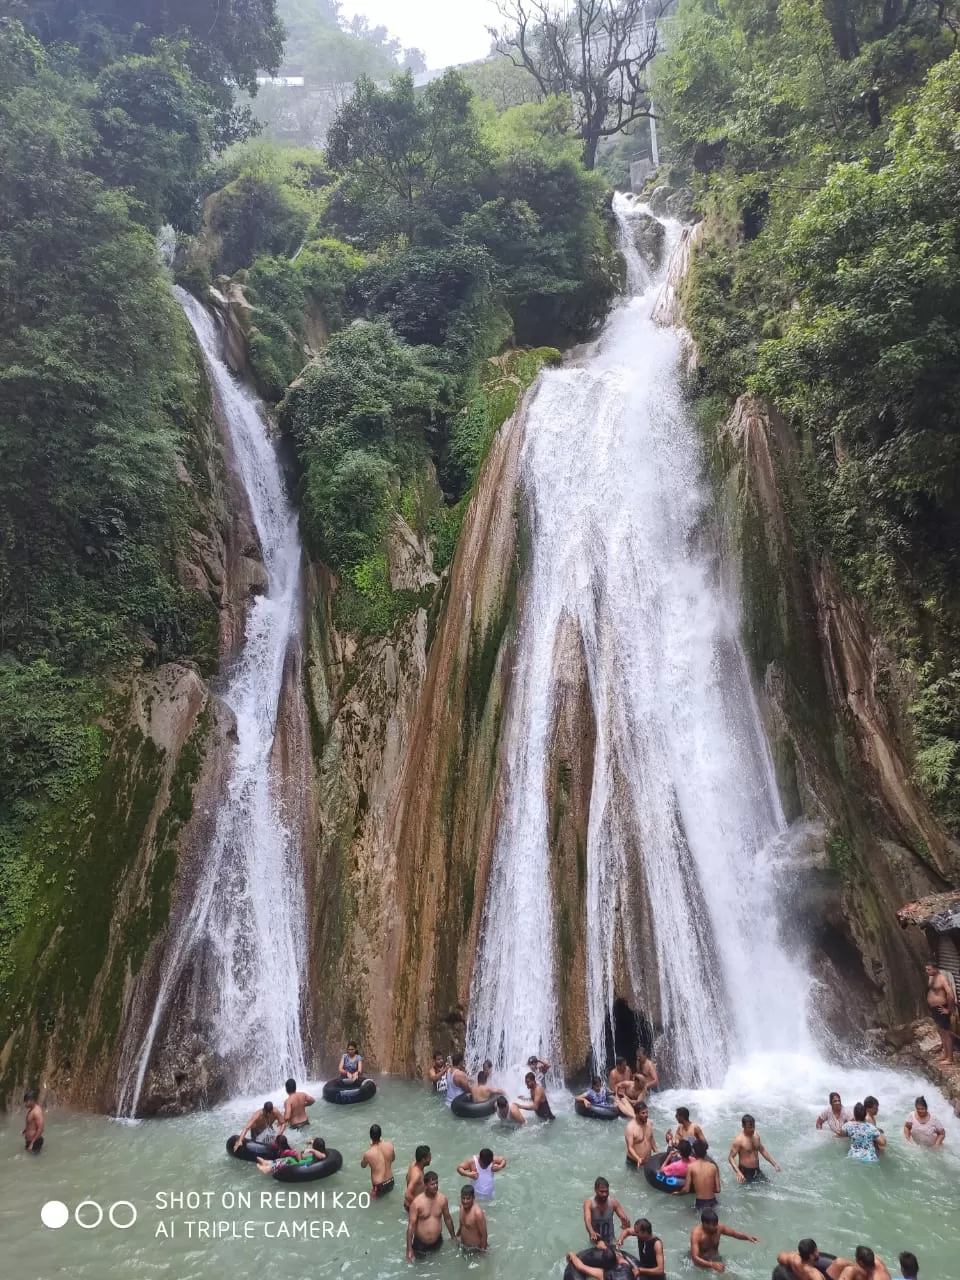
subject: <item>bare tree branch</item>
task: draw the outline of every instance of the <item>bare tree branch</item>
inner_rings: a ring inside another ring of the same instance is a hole
[[[585,166],[593,169],[599,140],[619,132],[635,121],[650,114],[650,94],[646,71],[657,51],[658,23],[669,0],[575,0],[572,10],[555,0],[497,0],[497,8],[505,23],[501,29],[489,28],[498,53],[529,73],[543,93],[571,98],[574,126],[583,143]]]

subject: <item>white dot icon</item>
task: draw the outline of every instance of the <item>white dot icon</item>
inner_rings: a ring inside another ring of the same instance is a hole
[[[40,1212],[41,1220],[44,1226],[51,1229],[60,1229],[69,1221],[69,1210],[66,1204],[57,1200],[51,1200],[43,1204]]]

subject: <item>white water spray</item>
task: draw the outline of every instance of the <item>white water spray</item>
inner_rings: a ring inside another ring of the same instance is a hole
[[[235,715],[237,738],[227,792],[187,910],[174,926],[164,959],[156,1000],[144,1039],[121,1082],[118,1113],[134,1116],[160,1024],[188,964],[194,965],[193,1002],[207,1014],[214,1028],[214,1047],[226,1061],[234,1090],[245,1091],[275,1086],[287,1076],[306,1075],[301,1030],[301,1005],[306,969],[305,895],[298,825],[285,823],[274,792],[271,763],[285,664],[292,647],[298,645],[301,553],[296,518],[287,499],[279,464],[257,400],[234,378],[222,358],[220,337],[210,314],[191,296],[175,290],[200,344],[224,418],[261,545],[269,590],[251,602],[243,647],[223,698]]]
[[[725,591],[711,527],[697,438],[678,386],[683,337],[651,319],[667,271],[650,269],[635,248],[633,219],[650,215],[619,198],[616,207],[631,294],[612,315],[598,344],[579,365],[544,374],[526,418],[520,473],[533,537],[528,597],[521,626],[506,749],[506,797],[488,887],[468,1025],[468,1054],[516,1068],[535,1050],[558,1062],[556,926],[551,887],[547,779],[560,626],[574,621],[582,637],[597,734],[587,847],[587,982],[590,1037],[597,1062],[605,1061],[620,945],[633,994],[654,993],[659,999],[661,1046],[668,1050],[677,1084],[714,1085],[722,1081],[734,1043],[740,1051],[799,1049],[805,1043],[808,979],[779,941],[773,887],[774,849],[786,827],[740,641],[738,605]],[[654,932],[644,951],[656,959],[644,969],[632,882],[641,884]],[[667,260],[681,233],[677,223],[665,223]]]

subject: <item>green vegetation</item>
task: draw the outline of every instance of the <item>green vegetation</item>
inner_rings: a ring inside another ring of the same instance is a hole
[[[161,764],[156,747],[140,738],[118,741],[116,727],[125,720],[125,687],[131,667],[177,659],[212,668],[218,647],[216,607],[205,593],[183,587],[177,564],[189,551],[191,529],[204,529],[210,518],[198,505],[207,494],[209,395],[190,332],[156,257],[155,234],[168,219],[187,229],[198,226],[205,171],[212,151],[246,135],[227,81],[252,87],[258,67],[277,65],[280,47],[272,0],[238,6],[200,0],[190,6],[8,0],[0,5],[0,170],[0,636],[0,1042],[38,999],[53,1022],[69,1007],[74,1026],[81,1018],[106,953],[118,886],[134,859],[156,796]],[[158,880],[152,930],[161,925],[166,891]],[[123,959],[111,1016],[119,1019]]]
[[[846,584],[863,599],[914,693],[906,710],[915,738],[916,777],[951,830],[960,832],[960,729],[956,698],[960,675],[960,520],[957,499],[960,460],[958,258],[960,251],[960,170],[955,146],[960,120],[960,54],[955,53],[956,7],[872,3],[740,2],[722,12],[706,0],[682,3],[656,85],[676,165],[692,171],[707,231],[688,280],[687,317],[701,354],[703,391],[730,398],[747,389],[771,398],[789,420],[799,441],[804,498],[790,513],[799,544],[811,558],[829,554]]]

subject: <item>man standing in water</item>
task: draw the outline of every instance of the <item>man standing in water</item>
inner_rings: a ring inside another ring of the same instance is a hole
[[[690,1239],[690,1248],[692,1260],[696,1266],[723,1273],[726,1265],[719,1259],[720,1238],[723,1236],[759,1244],[758,1238],[740,1232],[719,1221],[717,1213],[711,1209],[702,1212],[700,1224],[692,1229]]]
[[[639,1169],[657,1149],[652,1123],[649,1119],[646,1105],[640,1103],[633,1118],[628,1121],[624,1134],[627,1153],[627,1162]]]
[[[733,1141],[728,1158],[740,1185],[763,1179],[759,1166],[759,1159],[761,1155],[780,1173],[780,1168],[766,1150],[757,1132],[755,1119],[747,1113],[742,1118],[742,1130]]]
[[[316,1100],[304,1091],[297,1089],[296,1081],[291,1077],[284,1085],[288,1096],[284,1105],[283,1120],[285,1128],[298,1130],[307,1126],[308,1122],[306,1108],[314,1104]]]
[[[861,1245],[855,1249],[855,1261],[851,1263],[841,1272],[839,1280],[891,1280],[890,1273],[885,1264],[879,1259],[869,1247]]]
[[[42,1150],[44,1140],[43,1135],[45,1124],[45,1116],[34,1091],[27,1091],[23,1097],[25,1108],[25,1126],[21,1133],[24,1138],[26,1151],[37,1154]]]
[[[391,1142],[382,1140],[382,1132],[379,1125],[373,1124],[369,1131],[371,1143],[361,1160],[361,1168],[369,1168],[371,1176],[373,1199],[381,1198],[393,1190],[395,1184],[392,1168],[396,1155],[394,1146]]]
[[[447,1064],[443,1053],[438,1050],[434,1050],[432,1064],[428,1070],[428,1077],[438,1094],[445,1094],[447,1085],[446,1080]]]
[[[631,1226],[629,1218],[618,1201],[610,1196],[609,1182],[604,1177],[598,1177],[595,1182],[594,1197],[585,1199],[583,1209],[584,1222],[591,1242],[599,1247],[614,1245],[614,1228],[613,1219],[615,1214],[620,1219],[623,1229]]]
[[[451,1055],[451,1066],[447,1068],[446,1075],[445,1104],[450,1107],[455,1098],[465,1093],[471,1093],[471,1082],[464,1069],[464,1055],[458,1052]]]
[[[696,1197],[694,1208],[698,1211],[715,1209],[721,1188],[718,1166],[711,1160],[707,1159],[707,1143],[698,1140],[693,1143],[694,1160],[689,1164],[683,1189],[672,1194],[685,1195],[694,1192]]]
[[[523,1110],[531,1110],[542,1120],[551,1120],[555,1118],[548,1101],[544,1086],[536,1080],[535,1073],[529,1070],[525,1077],[525,1083],[530,1092],[530,1101],[518,1101],[516,1105]]]
[[[951,1066],[953,1062],[953,1039],[951,1017],[956,1008],[956,1000],[952,986],[948,978],[932,963],[928,963],[925,967],[927,979],[927,999],[930,1015],[936,1025],[941,1041],[942,1055],[937,1065],[941,1067]]]
[[[443,1239],[443,1225],[446,1225],[451,1239],[456,1240],[456,1234],[446,1195],[439,1192],[438,1175],[430,1169],[424,1176],[424,1189],[411,1203],[408,1214],[407,1241],[407,1261],[413,1261],[415,1254],[423,1255],[436,1251],[441,1247]]]
[[[467,1253],[487,1251],[487,1223],[485,1213],[476,1205],[474,1187],[465,1185],[461,1190],[460,1197],[459,1222],[457,1234],[462,1252]]]
[[[410,1165],[407,1172],[404,1200],[404,1209],[409,1211],[412,1202],[424,1190],[424,1176],[432,1158],[430,1148],[425,1145],[419,1145],[415,1151],[415,1160]]]

